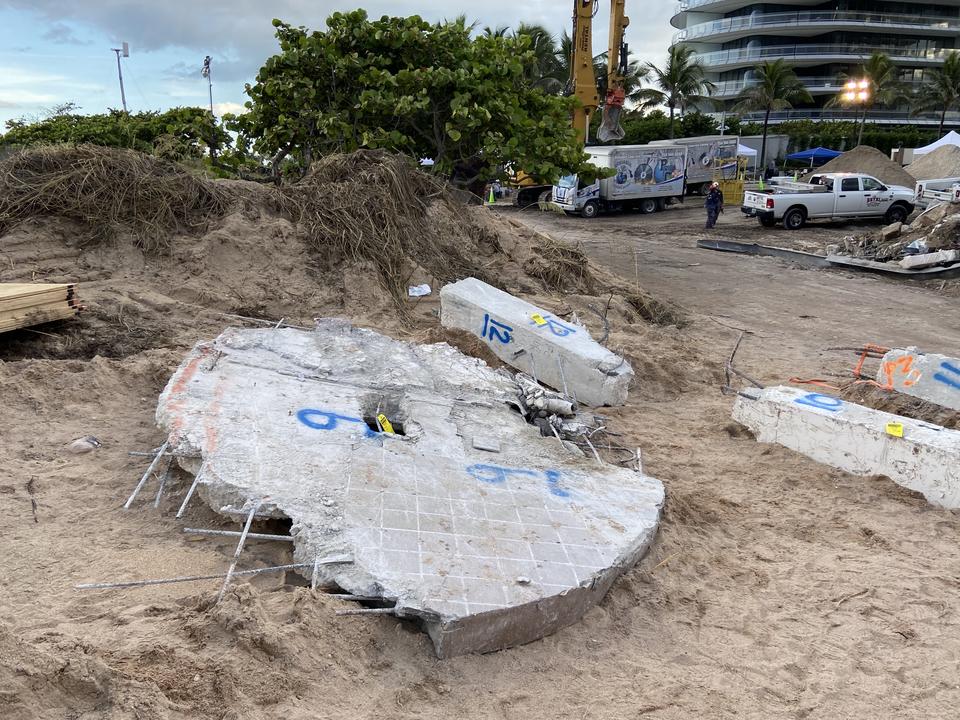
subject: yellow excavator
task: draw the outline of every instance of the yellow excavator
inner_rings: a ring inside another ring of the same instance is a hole
[[[592,27],[600,0],[574,0],[572,44],[568,93],[580,102],[573,112],[572,124],[583,144],[588,143],[591,118],[600,105],[600,96],[593,62]],[[598,138],[602,143],[623,139],[624,133],[620,118],[625,99],[624,83],[629,60],[625,34],[629,21],[625,14],[625,0],[611,0],[607,68],[602,122],[598,131]],[[537,203],[543,193],[551,191],[552,186],[538,184],[533,178],[522,171],[518,171],[513,181],[517,188],[514,202],[522,208]]]

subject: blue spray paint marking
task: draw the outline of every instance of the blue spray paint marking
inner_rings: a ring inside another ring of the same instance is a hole
[[[810,393],[794,401],[795,403],[806,405],[820,409],[826,410],[832,412],[838,412],[843,405],[843,401],[831,396],[815,393]]]
[[[514,468],[483,464],[475,464],[466,468],[467,473],[477,480],[491,484],[505,484],[511,475],[538,477],[541,473],[530,469]],[[559,497],[570,497],[570,492],[560,487],[561,473],[555,470],[547,470],[542,473],[552,494]]]
[[[491,318],[489,314],[485,314],[484,319],[481,337],[485,339],[494,340],[507,344],[511,342],[513,329],[512,327]]]
[[[547,479],[547,483],[550,489],[551,494],[560,497],[569,497],[571,493],[560,486],[561,475],[559,471],[553,470],[548,470],[543,473]]]
[[[934,379],[952,388],[960,390],[960,368],[957,367],[943,360],[940,367],[941,370],[946,370],[955,375],[955,378],[940,372],[934,374]]]
[[[333,430],[337,428],[339,421],[355,423],[361,423],[364,427],[364,436],[369,438],[378,435],[368,427],[363,419],[354,417],[341,415],[336,413],[314,409],[305,408],[297,411],[297,417],[300,422],[310,428],[320,430]],[[320,417],[325,420],[321,423],[313,418]]]
[[[538,325],[535,321],[531,321],[531,324],[537,327],[548,327],[553,335],[560,337],[565,337],[577,333],[576,329],[566,325],[555,319],[552,319],[550,315],[541,315],[546,322],[542,325]]]

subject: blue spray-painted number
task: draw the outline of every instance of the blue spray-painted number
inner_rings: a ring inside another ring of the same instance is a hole
[[[307,427],[314,429],[327,431],[336,429],[340,421],[355,423],[361,423],[364,427],[364,437],[373,437],[378,434],[368,427],[363,419],[339,414],[332,412],[315,409],[306,408],[298,411],[297,416],[298,420]],[[321,422],[314,418],[323,418]]]
[[[505,484],[509,477],[513,475],[532,477],[539,477],[541,472],[522,468],[513,468],[484,464],[475,464],[466,468],[467,473],[479,481],[491,484]],[[546,480],[550,493],[559,497],[570,497],[570,492],[560,486],[561,478],[561,472],[554,470],[547,470],[542,472]]]
[[[481,337],[492,341],[496,340],[504,344],[509,344],[512,340],[512,336],[513,328],[503,323],[493,319],[485,313]]]
[[[531,324],[537,327],[547,327],[553,335],[560,337],[565,337],[577,333],[576,329],[566,325],[555,319],[552,319],[550,315],[541,315],[546,322],[543,324],[539,324],[535,321],[531,321]]]
[[[934,373],[934,379],[952,388],[960,390],[960,369],[947,361],[943,361],[940,366],[940,370],[944,370],[952,374],[951,375],[941,372]]]
[[[795,400],[794,403],[801,404],[833,412],[837,412],[843,407],[843,401],[831,396],[815,393],[811,393]]]

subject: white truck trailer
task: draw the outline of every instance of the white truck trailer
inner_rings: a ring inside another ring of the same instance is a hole
[[[552,188],[552,202],[568,213],[577,213],[586,218],[592,218],[603,212],[623,210],[638,210],[644,213],[651,213],[663,209],[670,198],[682,198],[684,186],[684,172],[687,162],[687,147],[675,145],[624,145],[620,146],[592,146],[585,148],[594,166],[616,170],[614,175],[588,184],[582,183],[576,175],[565,176]]]
[[[786,182],[762,191],[745,192],[742,213],[757,218],[762,225],[771,227],[780,221],[786,229],[794,230],[803,227],[809,219],[826,219],[877,218],[889,223],[904,222],[914,209],[914,191],[906,187],[886,185],[872,176],[852,173],[825,173],[812,176],[809,183]]]
[[[734,179],[737,173],[737,156],[739,145],[739,136],[701,136],[671,140],[653,141],[651,145],[679,145],[687,147],[686,182],[686,194],[695,194],[706,195],[712,182],[718,179],[718,174],[725,179]]]

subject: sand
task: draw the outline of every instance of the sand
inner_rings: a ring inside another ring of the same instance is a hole
[[[960,335],[947,314],[937,331],[918,338],[923,312],[947,313],[920,291],[867,279],[831,295],[844,276],[789,269],[772,261],[709,254],[692,248],[703,222],[700,214],[613,217],[591,221],[535,215],[549,234],[584,246],[609,272],[691,306],[689,327],[651,326],[615,296],[606,312],[611,347],[631,359],[638,378],[627,407],[603,411],[625,445],[642,447],[647,471],[666,480],[669,500],[656,546],[581,623],[539,642],[505,652],[438,662],[421,632],[389,617],[335,617],[345,604],[273,575],[237,583],[220,606],[211,605],[218,584],[172,585],[117,592],[72,590],[77,582],[223,572],[234,544],[182,534],[183,526],[236,528],[195,502],[182,522],[173,518],[189,479],[179,473],[155,510],[153,482],[130,512],[120,507],[146,465],[126,451],[156,447],[162,440],[152,421],[157,395],[190,344],[224,329],[226,312],[306,324],[316,315],[335,315],[407,339],[446,338],[436,319],[436,295],[410,302],[409,322],[400,322],[369,267],[322,267],[288,220],[252,206],[229,216],[201,237],[173,237],[170,256],[148,256],[120,237],[107,244],[88,243],[86,228],[61,221],[24,224],[0,238],[0,280],[81,281],[89,311],[80,319],[0,338],[0,504],[6,528],[0,539],[0,716],[6,720],[208,720],[312,720],[316,718],[659,718],[950,717],[960,701],[956,548],[960,540],[958,514],[937,510],[886,480],[848,477],[777,447],[762,446],[729,421],[730,399],[719,393],[723,361],[743,324],[753,327],[740,356],[741,367],[767,382],[822,372],[821,348],[882,327],[888,344],[904,332],[913,344],[954,343]],[[476,207],[504,249],[481,257],[515,291],[567,318],[574,312],[600,337],[608,295],[557,291],[522,270],[546,237],[519,220]],[[289,548],[258,542],[243,552],[243,568],[289,561]],[[69,441],[92,433],[104,447],[83,456],[64,451]],[[855,308],[856,328],[840,331]],[[449,338],[470,353],[469,338]]]
[[[860,145],[846,152],[819,168],[819,172],[853,172],[871,175],[887,184],[903,186],[913,190],[916,182],[913,176],[905,170],[898,164],[873,147]]]
[[[923,180],[956,177],[960,177],[960,147],[953,145],[946,145],[919,157],[906,168],[907,172],[917,180]]]

